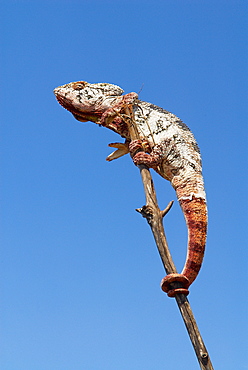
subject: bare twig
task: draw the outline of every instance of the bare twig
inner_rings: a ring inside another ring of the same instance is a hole
[[[159,209],[153,182],[149,169],[143,165],[137,167],[139,167],[144,187],[146,199],[146,205],[139,209],[136,210],[143,215],[146,219],[151,228],[160,256],[166,272],[167,274],[176,273],[177,271],[169,250],[163,226],[163,218],[170,209],[173,202],[170,202],[163,212]],[[198,360],[201,370],[213,370],[210,358],[200,333],[188,300],[184,294],[176,294],[175,298],[183,319]],[[132,107],[126,107],[125,112],[130,119],[128,124],[131,140],[138,139],[137,132],[133,115]],[[173,288],[178,288],[180,283],[176,282],[171,284]]]

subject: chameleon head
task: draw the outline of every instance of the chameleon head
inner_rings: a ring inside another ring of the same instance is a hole
[[[116,85],[105,83],[101,83],[91,84],[87,82],[83,81],[73,82],[58,87],[54,89],[54,93],[58,101],[63,107],[71,112],[77,120],[84,122],[91,120],[88,116],[92,118],[92,114],[97,116],[102,114],[108,108],[111,101],[117,97],[122,95],[124,91],[123,89]]]

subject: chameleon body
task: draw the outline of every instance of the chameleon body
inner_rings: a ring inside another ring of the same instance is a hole
[[[73,114],[76,119],[83,122],[91,121],[114,131],[125,139],[125,143],[112,143],[108,145],[118,149],[106,158],[110,161],[130,152],[134,162],[137,165],[143,164],[153,169],[171,183],[176,192],[177,197],[185,218],[188,230],[188,242],[186,262],[181,274],[169,274],[161,282],[162,289],[171,297],[178,293],[188,294],[187,288],[196,278],[201,267],[205,249],[207,228],[207,209],[202,172],[201,158],[198,146],[193,135],[187,126],[175,115],[153,104],[139,100],[136,92],[122,95],[124,91],[116,85],[105,83],[90,84],[84,81],[79,81],[60,86],[53,91],[59,103]],[[138,133],[139,140],[131,140],[125,113],[127,107],[131,107],[136,129]],[[170,285],[178,280],[181,284],[182,289],[175,289]]]

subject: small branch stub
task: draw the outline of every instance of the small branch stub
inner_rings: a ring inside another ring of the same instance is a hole
[[[144,218],[146,218],[148,222],[151,222],[153,215],[153,208],[149,206],[145,205],[141,208],[136,209],[137,212],[141,214]],[[174,201],[173,200],[169,202],[166,208],[162,211],[161,212],[161,217],[163,217],[169,212],[173,205]]]
[[[143,217],[147,219],[148,223],[150,223],[153,217],[153,211],[152,207],[150,207],[145,205],[141,208],[135,210],[143,216]]]
[[[174,201],[172,201],[174,200],[170,201],[166,208],[162,211],[161,212],[161,216],[163,217],[169,212],[173,205]]]

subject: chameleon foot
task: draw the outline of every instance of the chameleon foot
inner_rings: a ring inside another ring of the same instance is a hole
[[[111,153],[106,159],[107,161],[111,161],[120,157],[128,153],[129,152],[129,148],[128,143],[111,143],[107,145],[110,147],[117,148],[117,150]]]
[[[188,288],[190,284],[189,281],[185,275],[175,273],[174,274],[170,274],[163,278],[161,282],[161,289],[165,292],[166,292],[169,297],[175,297],[176,294],[184,294],[186,297],[189,293],[189,292]],[[181,283],[182,287],[177,288],[173,288],[171,287],[171,283],[174,283],[177,282]]]
[[[154,147],[152,151],[152,149],[147,140],[134,140],[130,142],[129,146],[129,150],[134,163],[136,166],[141,165],[145,165],[149,168],[153,168],[156,170],[161,161],[160,155],[159,151],[156,151]]]

